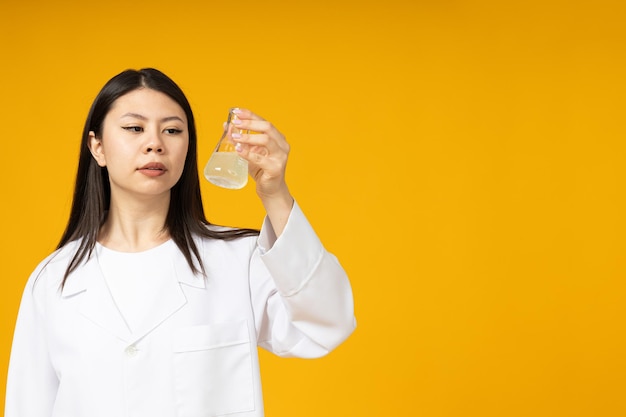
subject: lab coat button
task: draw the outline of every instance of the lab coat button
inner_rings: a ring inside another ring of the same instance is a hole
[[[129,345],[125,350],[126,355],[130,357],[132,357],[136,355],[138,351],[135,345]]]

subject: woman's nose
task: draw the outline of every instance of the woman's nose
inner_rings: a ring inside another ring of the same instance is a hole
[[[160,154],[164,152],[164,148],[163,143],[160,136],[159,135],[155,133],[149,137],[149,139],[144,148],[146,153],[149,153],[154,152]]]
[[[159,146],[150,144],[146,147],[146,151],[147,153],[154,152],[159,153],[163,153],[163,147],[159,145]]]

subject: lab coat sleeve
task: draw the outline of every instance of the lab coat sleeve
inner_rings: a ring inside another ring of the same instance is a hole
[[[280,356],[312,358],[325,355],[345,340],[354,331],[355,323],[352,291],[347,275],[335,256],[325,249],[298,205],[294,203],[288,222],[280,237],[276,238],[267,217],[258,240],[258,246],[251,263],[252,293],[258,341],[260,346]],[[262,278],[254,277],[261,271]]]
[[[50,417],[58,388],[58,379],[50,361],[47,347],[45,325],[45,316],[42,308],[44,287],[44,274],[39,275],[39,268],[31,276],[24,290],[14,333],[8,372],[5,407],[5,417]]]

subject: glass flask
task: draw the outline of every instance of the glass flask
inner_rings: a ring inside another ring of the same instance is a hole
[[[234,112],[238,108],[231,108],[229,111],[225,129],[222,135],[204,169],[204,176],[208,181],[217,186],[229,189],[239,189],[244,187],[248,181],[248,162],[239,156],[235,148],[236,144],[233,140],[232,133],[248,134],[248,130],[241,130],[231,122],[237,120],[237,116]]]

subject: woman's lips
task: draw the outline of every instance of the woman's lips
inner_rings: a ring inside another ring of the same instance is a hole
[[[149,163],[145,165],[138,169],[141,173],[147,176],[154,177],[160,176],[162,175],[167,171],[164,165],[160,163],[152,162],[154,163]]]

